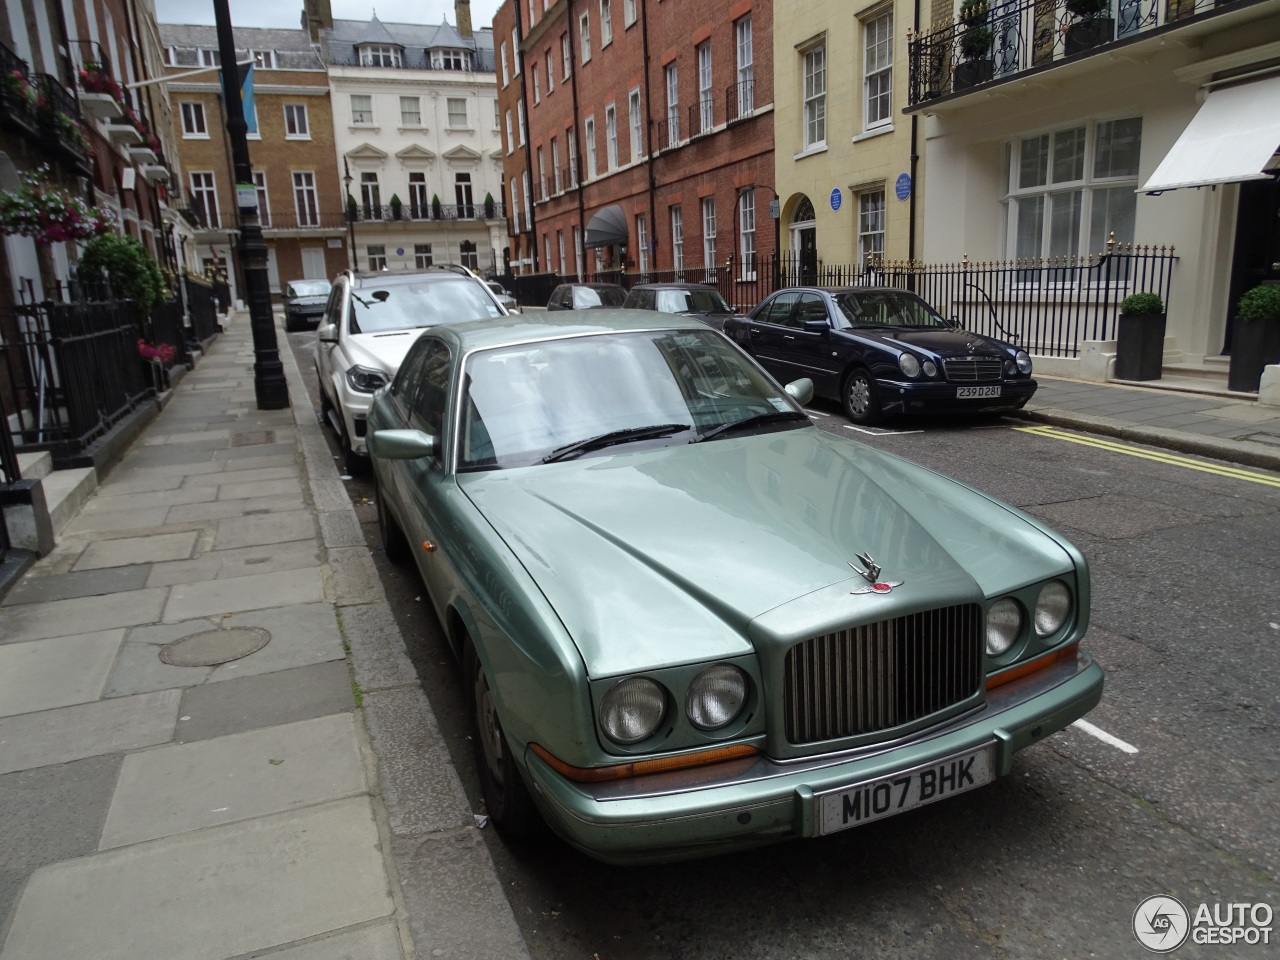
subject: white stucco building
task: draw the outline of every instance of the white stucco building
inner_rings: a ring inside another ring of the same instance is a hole
[[[419,268],[438,263],[461,263],[486,274],[500,269],[507,240],[502,197],[500,134],[496,104],[497,92],[491,29],[472,30],[469,0],[455,2],[457,25],[384,24],[374,16],[369,21],[333,20],[327,0],[307,0],[303,17],[328,69],[338,171],[346,189],[345,204],[353,219],[355,267],[361,270]]]

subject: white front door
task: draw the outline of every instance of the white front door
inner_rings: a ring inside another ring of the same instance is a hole
[[[272,292],[281,291],[281,285],[277,260],[276,251],[273,247],[269,247],[267,254],[267,267],[269,283],[269,288]]]
[[[325,252],[323,247],[303,247],[301,251],[302,257],[304,279],[329,279],[325,264]]]

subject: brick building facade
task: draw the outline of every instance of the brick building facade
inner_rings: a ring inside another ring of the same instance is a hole
[[[716,0],[696,7],[631,0],[559,0],[551,5],[508,0],[495,15],[500,109],[502,113],[512,270],[517,273],[546,272],[576,276],[619,267],[631,272],[676,271],[692,281],[728,270],[731,277],[749,278],[776,249],[776,233],[768,212],[774,198],[772,1],[768,0]]]
[[[305,30],[235,28],[238,61],[254,59],[254,107],[258,130],[247,139],[258,192],[260,218],[268,251],[268,273],[273,296],[278,297],[285,282],[302,278],[330,278],[349,264],[348,231],[335,155],[332,114],[326,68],[312,48]],[[197,261],[203,266],[230,261],[237,221],[231,157],[226,133],[219,72],[169,81],[174,130],[184,177],[183,194],[201,223],[194,237]],[[160,24],[167,70],[171,76],[218,63],[216,28],[208,26]],[[241,290],[233,269],[229,277],[236,298]]]

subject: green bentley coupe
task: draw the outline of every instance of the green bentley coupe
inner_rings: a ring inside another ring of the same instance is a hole
[[[698,321],[641,311],[591,310],[433,326],[411,348],[393,381],[376,395],[368,419],[382,538],[391,560],[415,563],[466,678],[477,725],[476,760],[487,812],[504,837],[517,840],[549,826],[568,843],[601,860],[620,863],[678,860],[790,838],[826,836],[975,789],[1010,771],[1014,753],[1060,730],[1099,703],[1104,673],[1078,646],[1088,626],[1090,576],[1080,551],[1035,519],[959,482],[816,428],[802,408],[813,390],[806,379],[781,387],[729,339]]]

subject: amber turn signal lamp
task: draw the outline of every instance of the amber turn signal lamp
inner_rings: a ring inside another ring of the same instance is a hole
[[[1059,650],[1056,650],[1012,667],[998,674],[987,678],[986,687],[988,691],[999,686],[1021,678],[1030,674],[1065,661],[1076,659],[1078,651],[1078,643],[1073,643]]]
[[[422,544],[423,550],[428,553],[433,552],[437,549],[436,545],[432,541],[424,540]]]
[[[717,748],[681,755],[593,768],[581,768],[570,765],[557,758],[536,742],[529,747],[537,756],[567,779],[578,782],[587,783],[611,781],[676,770],[708,765],[757,755],[759,751],[753,746],[742,744]]]

